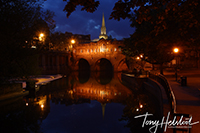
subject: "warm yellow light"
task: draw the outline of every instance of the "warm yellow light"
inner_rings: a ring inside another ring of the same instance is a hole
[[[74,44],[75,42],[74,38],[73,40],[72,38],[71,43]]]
[[[140,59],[140,57],[135,58],[138,59]]]
[[[143,55],[140,55],[141,58],[143,58]]]
[[[41,32],[40,37],[44,37],[44,34],[42,33]]]
[[[39,36],[39,41],[44,41],[44,34],[42,32]]]
[[[178,48],[174,48],[174,52],[177,53],[179,52],[179,49]]]
[[[43,103],[41,106],[42,110],[44,107]]]
[[[140,108],[143,108],[143,105],[141,103]]]
[[[28,106],[28,103],[26,103],[26,106]]]

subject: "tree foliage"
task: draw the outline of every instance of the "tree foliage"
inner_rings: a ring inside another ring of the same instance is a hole
[[[84,10],[88,12],[92,12],[91,13],[95,11],[99,5],[100,4],[99,1],[91,0],[62,0],[64,1],[68,2],[67,3],[64,9],[63,10],[63,11],[67,12],[67,17],[69,17],[72,12],[76,10],[76,8],[78,5],[82,6],[82,10],[81,8],[82,12]]]
[[[54,22],[52,18],[53,17],[53,13],[49,11],[43,11],[42,6],[43,1],[39,0],[0,0],[0,37],[0,63],[1,61],[0,67],[1,71],[0,72],[0,79],[4,78],[19,77],[26,76],[31,74],[35,74],[37,68],[35,63],[37,63],[36,58],[38,51],[31,49],[27,49],[32,42],[34,37],[40,29],[41,20],[45,21],[48,26],[46,27],[54,28]],[[42,28],[44,25],[42,23]]]
[[[50,40],[52,44],[52,49],[54,50],[63,51],[67,50],[67,49],[69,46],[69,37],[68,39],[65,35],[65,33],[57,32],[53,33],[52,33],[50,37]]]

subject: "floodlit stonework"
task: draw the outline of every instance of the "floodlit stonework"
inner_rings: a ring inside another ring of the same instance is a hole
[[[75,45],[73,49],[73,53],[70,58],[72,57],[73,58],[73,62],[70,63],[72,69],[74,70],[78,70],[80,58],[85,60],[89,63],[91,72],[92,71],[99,71],[98,62],[102,59],[109,60],[112,65],[114,71],[119,71],[126,70],[128,69],[125,62],[125,55],[123,55],[120,47],[118,46],[123,46],[123,41],[111,40],[100,39],[100,40],[96,42],[84,43],[80,43]]]

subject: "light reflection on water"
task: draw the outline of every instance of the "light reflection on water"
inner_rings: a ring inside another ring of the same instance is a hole
[[[91,133],[95,132],[96,133],[116,133],[139,132],[145,132],[149,130],[141,128],[142,119],[140,120],[136,120],[132,117],[139,114],[143,114],[147,111],[156,115],[156,105],[152,96],[142,91],[131,90],[120,83],[120,73],[93,73],[86,75],[82,73],[74,73],[63,78],[48,84],[45,86],[41,86],[39,91],[34,94],[25,97],[5,106],[5,105],[1,107],[1,123],[3,123],[0,127],[7,132],[39,132],[56,133],[54,132],[63,133],[78,133],[82,132]]]

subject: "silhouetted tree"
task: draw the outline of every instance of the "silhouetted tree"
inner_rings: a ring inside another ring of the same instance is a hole
[[[42,11],[42,1],[36,0],[0,0],[0,12],[1,10],[0,17],[0,63],[1,61],[0,68],[0,80],[8,79],[14,77],[21,77],[29,75],[37,74],[37,56],[38,50],[28,49],[27,45],[28,45],[32,42],[33,38],[36,34],[36,32],[40,30],[36,23],[41,23],[40,19],[41,20],[45,21],[49,27],[53,27],[54,23],[52,18],[54,14],[49,11]]]

